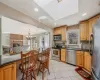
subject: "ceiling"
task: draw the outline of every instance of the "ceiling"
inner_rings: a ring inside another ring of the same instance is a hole
[[[78,13],[78,0],[62,0],[62,1],[58,3],[58,1],[56,0],[34,0],[40,7],[52,17],[55,21],[68,16],[73,14]],[[42,1],[43,1],[43,2],[42,3]],[[51,7],[51,5],[52,5],[52,6]],[[70,8],[70,9],[69,10],[69,8]]]
[[[5,17],[2,16],[2,33],[5,34],[12,33],[13,34],[17,34],[28,35],[29,32],[31,35],[44,33],[44,32],[48,32],[46,30],[39,28],[36,27],[32,25],[23,23],[9,18]]]
[[[62,0],[62,1],[58,3],[57,0],[0,0],[0,2],[1,2],[21,12],[39,21],[40,21],[45,24],[49,26],[51,26],[51,28],[57,27],[63,25],[69,25],[67,26],[73,25],[79,23],[79,21],[87,19],[99,13],[100,13],[100,6],[98,5],[100,0]],[[39,11],[37,12],[34,11],[34,8],[38,8]],[[87,13],[87,15],[83,16],[82,15],[83,13]]]

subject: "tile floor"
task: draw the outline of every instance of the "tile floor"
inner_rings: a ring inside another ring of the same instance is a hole
[[[85,80],[80,76],[78,76],[80,75],[76,73],[75,70],[76,67],[71,65],[60,62],[54,60],[50,60],[50,75],[47,73],[45,73],[45,79],[43,80]],[[42,80],[42,76],[40,72],[38,76],[37,75],[37,80]]]

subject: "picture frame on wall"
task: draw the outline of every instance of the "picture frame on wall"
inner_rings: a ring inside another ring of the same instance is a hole
[[[67,44],[69,45],[73,45],[80,44],[80,36],[79,38],[80,34],[79,36],[79,30],[77,29],[75,30],[71,30],[67,31]]]

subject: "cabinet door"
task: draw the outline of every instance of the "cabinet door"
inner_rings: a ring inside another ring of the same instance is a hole
[[[94,24],[95,24],[98,19],[99,17],[100,19],[100,15],[97,16],[89,20],[89,41],[90,39],[91,41],[90,36],[92,33],[92,28]]]
[[[15,64],[10,64],[6,66],[5,66],[2,68],[1,69],[3,80],[16,80],[16,64],[14,63]]]
[[[66,49],[61,49],[61,61],[66,62]]]
[[[84,21],[86,22],[81,22],[79,28],[80,26],[80,40],[87,40],[87,35],[88,33],[87,29],[88,31],[88,21]]]
[[[1,67],[0,69],[0,80],[3,80],[3,75],[2,74]]]
[[[56,35],[61,34],[62,30],[61,32],[61,27],[57,27],[59,28],[54,28],[53,32],[55,36]]]
[[[62,41],[66,41],[66,26],[65,26],[63,27],[62,28]]]
[[[85,52],[84,55],[84,68],[88,70],[89,72],[91,69],[91,57],[89,53],[90,52]]]
[[[82,67],[83,67],[83,52],[81,51],[76,51],[76,65]]]

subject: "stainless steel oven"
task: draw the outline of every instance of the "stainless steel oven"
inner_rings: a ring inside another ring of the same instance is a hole
[[[52,58],[54,60],[60,61],[60,49],[53,49]]]

